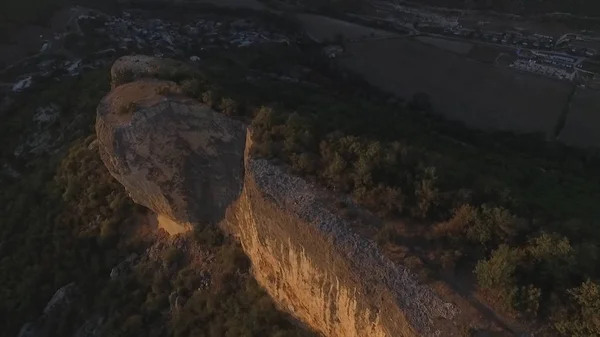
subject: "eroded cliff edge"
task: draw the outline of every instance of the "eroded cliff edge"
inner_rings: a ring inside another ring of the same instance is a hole
[[[344,219],[330,208],[330,200],[335,197],[300,178],[287,174],[284,169],[266,160],[255,158],[251,155],[252,136],[242,124],[214,111],[201,103],[182,96],[174,83],[145,79],[116,87],[99,105],[96,127],[103,160],[111,172],[127,189],[135,201],[150,208],[162,217],[186,229],[201,224],[220,222],[223,227],[238,237],[253,266],[253,272],[257,280],[282,308],[327,337],[383,337],[452,335],[452,319],[458,314],[452,305],[445,303],[429,288],[419,284],[405,268],[396,265],[382,256],[373,244],[353,233]]]
[[[445,303],[426,287],[418,284],[413,276],[405,268],[396,265],[381,255],[375,245],[361,238],[350,230],[345,220],[329,207],[335,197],[300,178],[288,174],[281,168],[266,160],[253,158],[249,151],[252,145],[250,131],[246,142],[245,171],[244,187],[239,201],[231,209],[227,220],[236,231],[245,250],[252,260],[255,276],[260,284],[286,309],[304,322],[320,331],[326,336],[358,337],[363,336],[425,336],[441,334],[442,320],[451,320],[458,312],[450,305]]]

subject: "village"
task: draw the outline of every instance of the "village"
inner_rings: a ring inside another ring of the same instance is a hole
[[[590,85],[595,86],[600,79],[600,36],[594,36],[590,31],[569,32],[560,34],[536,31],[530,27],[519,27],[521,22],[507,24],[496,19],[467,15],[459,11],[446,12],[409,6],[385,1],[378,1],[374,3],[377,15],[373,16],[361,16],[362,20],[373,22],[384,22],[388,25],[416,36],[430,36],[488,46],[495,48],[502,54],[507,55],[511,62],[504,64],[513,69],[574,82],[582,86]]]

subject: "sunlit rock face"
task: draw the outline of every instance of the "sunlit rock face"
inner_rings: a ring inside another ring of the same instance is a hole
[[[252,263],[253,274],[258,282],[280,307],[316,331],[327,337],[458,336],[452,320],[458,313],[455,307],[442,301],[431,289],[418,283],[408,270],[391,262],[381,254],[374,244],[352,232],[350,223],[335,212],[332,206],[336,196],[296,176],[267,160],[252,157],[252,133],[244,124],[214,111],[206,105],[182,96],[175,82],[152,79],[141,70],[137,81],[117,86],[103,99],[98,108],[96,128],[101,156],[112,175],[122,183],[135,201],[153,210],[165,229],[174,235],[200,224],[217,224],[238,239]],[[153,64],[161,61],[152,59]]]
[[[325,336],[338,337],[431,336],[440,335],[442,326],[447,336],[451,336],[454,329],[452,319],[457,313],[456,307],[444,302],[427,287],[419,284],[407,269],[394,264],[379,253],[375,245],[353,233],[348,222],[333,211],[332,202],[337,197],[298,177],[290,175],[283,169],[264,159],[251,158],[250,151],[252,143],[250,133],[246,141],[245,174],[243,191],[238,201],[227,211],[226,227],[236,234],[253,264],[253,271],[257,280],[282,307]]]

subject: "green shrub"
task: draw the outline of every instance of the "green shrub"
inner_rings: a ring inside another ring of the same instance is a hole
[[[465,204],[457,208],[453,211],[453,215],[451,219],[447,221],[436,224],[433,233],[436,237],[452,241],[460,241],[465,235],[468,229],[474,226],[474,225],[478,220],[479,215],[477,209],[469,204]]]
[[[197,79],[187,79],[183,81],[182,82],[180,86],[183,93],[188,96],[196,98],[201,98],[204,89],[202,83]]]
[[[264,135],[271,132],[273,127],[277,124],[278,120],[275,110],[269,107],[263,106],[257,111],[256,116],[252,119],[252,124],[254,135],[258,141],[265,140]]]
[[[221,98],[218,92],[214,90],[208,90],[203,93],[201,97],[202,101],[203,102],[213,108],[217,108],[217,104],[221,102]]]
[[[532,274],[530,279],[535,280],[546,288],[563,288],[569,285],[569,281],[575,268],[575,251],[571,246],[568,239],[557,234],[542,233],[542,234],[532,239],[527,247],[527,252],[532,262],[529,270]]]
[[[222,98],[222,99],[219,105],[219,109],[226,115],[230,116],[234,116],[238,115],[239,109],[238,103],[234,100],[232,98],[226,97],[227,98]]]
[[[514,307],[518,309],[529,316],[534,318],[537,316],[540,309],[540,302],[542,295],[541,289],[537,288],[532,285],[528,285],[524,287],[520,287],[515,295],[515,303],[513,303]]]
[[[600,284],[591,280],[587,280],[578,287],[568,291],[571,298],[571,312],[568,318],[560,321],[556,323],[556,327],[559,332],[566,336],[579,337],[596,337],[600,336]]]
[[[439,197],[439,189],[435,186],[437,178],[435,167],[426,167],[423,172],[420,181],[415,183],[415,195],[417,202],[416,206],[413,211],[413,215],[422,218],[426,218],[432,210],[430,209],[437,204]]]
[[[477,277],[478,286],[482,288],[494,291],[505,307],[510,308],[514,302],[517,289],[517,284],[515,276],[515,272],[517,267],[523,258],[523,254],[520,250],[511,248],[506,245],[502,245],[492,252],[490,258],[481,260],[477,264],[475,268],[475,273]]]
[[[517,218],[512,215],[509,211],[501,207],[494,207],[487,205],[482,205],[479,211],[477,218],[467,230],[467,237],[474,241],[484,245],[486,245],[505,242],[516,233],[517,222]]]
[[[318,158],[315,154],[309,153],[302,153],[300,154],[294,154],[289,158],[292,164],[292,168],[298,173],[307,174],[311,175],[315,173],[318,167]]]

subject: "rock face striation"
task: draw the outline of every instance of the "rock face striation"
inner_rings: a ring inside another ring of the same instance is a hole
[[[150,208],[182,229],[188,229],[200,223],[217,223],[238,238],[251,261],[256,279],[282,308],[315,330],[328,337],[359,337],[452,336],[457,331],[451,320],[459,313],[452,305],[445,303],[429,288],[419,284],[406,269],[391,262],[381,255],[375,245],[353,233],[345,220],[330,208],[330,202],[335,196],[297,177],[287,174],[285,170],[264,159],[253,158],[251,154],[252,137],[244,125],[212,110],[199,102],[180,96],[175,83],[146,79],[119,86],[104,98],[99,106],[96,126],[102,158],[109,170],[127,189],[135,201]]]

